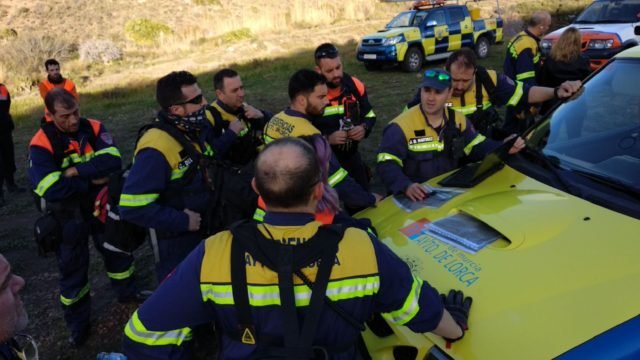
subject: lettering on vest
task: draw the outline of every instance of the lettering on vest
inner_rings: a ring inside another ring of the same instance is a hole
[[[287,122],[277,117],[273,117],[270,121],[269,123],[269,127],[272,128],[275,132],[279,133],[282,137],[286,137],[290,135],[293,131],[294,129],[294,125]]]

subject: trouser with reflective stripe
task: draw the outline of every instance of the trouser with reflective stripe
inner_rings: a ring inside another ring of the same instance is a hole
[[[105,267],[113,288],[117,291],[119,300],[125,300],[135,295],[136,289],[133,274],[133,256],[124,254],[112,252],[103,248],[101,238],[101,229],[98,224],[79,219],[66,219],[63,224],[63,240],[57,251],[58,266],[60,271],[60,300],[64,313],[65,320],[72,336],[77,336],[89,324],[90,316],[90,288],[88,276],[90,254],[88,244],[89,234],[94,240],[94,245],[103,256]]]

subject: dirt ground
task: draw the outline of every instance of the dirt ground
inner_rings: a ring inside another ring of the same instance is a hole
[[[104,351],[119,351],[121,342],[123,326],[136,308],[131,305],[119,305],[110,287],[99,255],[92,246],[90,277],[92,304],[92,334],[86,345],[79,350],[73,350],[67,341],[68,333],[65,326],[59,301],[58,283],[59,275],[55,256],[38,257],[33,237],[33,223],[37,215],[30,192],[19,194],[6,193],[7,204],[0,209],[0,252],[11,262],[14,272],[26,278],[27,284],[22,294],[23,299],[30,317],[30,323],[25,332],[31,334],[38,344],[41,359],[94,359],[97,353]],[[294,36],[284,35],[267,39],[256,44],[242,44],[219,57],[220,62],[229,61],[232,56],[252,56],[261,57],[266,53],[275,54],[294,51],[302,46],[300,40],[312,35],[329,41],[344,42],[358,38],[376,25],[362,23],[349,26],[341,26],[339,30],[331,29],[323,30],[319,37],[318,29],[303,31]],[[148,246],[143,246],[136,253],[136,274],[141,288],[152,289],[156,286],[153,273],[153,258]],[[22,186],[29,187],[25,172],[27,163],[26,152],[28,142],[33,134],[23,128],[18,129],[14,134],[18,168],[17,179]],[[124,74],[113,74],[112,77],[131,77],[139,74],[164,73],[167,69],[186,68],[196,68],[207,62],[194,56],[181,62],[166,63]],[[110,83],[120,80],[111,78],[103,81]]]

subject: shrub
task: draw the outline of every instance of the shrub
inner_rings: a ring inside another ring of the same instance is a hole
[[[163,23],[153,21],[145,18],[133,19],[128,21],[125,25],[124,31],[128,39],[140,45],[151,45],[156,43],[162,35],[169,34],[173,32],[169,26]]]
[[[18,34],[17,33],[15,29],[9,28],[8,28],[5,27],[0,29],[0,40],[5,40],[17,37]]]
[[[230,42],[234,42],[253,38],[253,35],[250,29],[246,28],[242,28],[240,29],[235,30],[222,34],[221,37],[220,37],[222,41],[226,43]]]
[[[220,6],[221,4],[220,0],[192,0],[193,4],[198,5],[205,6],[209,5],[214,6]]]
[[[111,41],[105,40],[90,40],[80,44],[79,50],[80,60],[87,62],[96,62],[101,61],[104,63],[108,63],[122,58],[122,50]]]
[[[3,46],[3,50],[0,54],[0,62],[3,67],[4,73],[8,75],[15,87],[25,89],[36,84],[44,72],[43,64],[46,59],[51,58],[55,58],[62,61],[70,57],[73,47],[74,46],[60,37],[42,36],[30,34],[26,35],[20,35],[9,41]]]

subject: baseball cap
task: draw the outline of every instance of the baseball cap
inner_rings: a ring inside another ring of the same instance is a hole
[[[444,90],[451,87],[451,76],[447,71],[439,69],[429,69],[424,72],[420,86],[420,87],[425,88],[432,88],[438,90]]]

